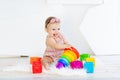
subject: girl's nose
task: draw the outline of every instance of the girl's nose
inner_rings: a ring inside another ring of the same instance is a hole
[[[58,29],[57,31],[56,29],[56,33],[59,33]]]

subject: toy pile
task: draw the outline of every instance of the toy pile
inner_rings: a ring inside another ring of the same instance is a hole
[[[77,69],[77,72],[79,68],[80,71],[85,70],[86,73],[94,73],[94,69],[96,65],[95,59],[94,57],[90,57],[92,56],[88,53],[81,53],[81,54],[77,51],[78,50],[73,47],[70,48],[66,48],[63,53],[59,59],[56,64],[56,65],[55,69],[56,68],[55,70],[54,67],[52,67],[54,72],[56,70],[58,72],[59,69],[61,69],[65,71],[65,69],[72,68],[70,69],[76,71]],[[43,58],[39,57],[30,57],[30,64],[32,64],[32,73],[42,73],[42,66],[41,59]],[[68,73],[68,70],[67,71]],[[63,72],[62,73],[63,75]]]
[[[65,49],[63,54],[61,56],[56,65],[56,68],[61,69],[61,68],[70,67],[72,69],[85,69],[87,73],[93,73],[94,71],[94,69],[96,65],[95,58],[90,56],[90,54],[86,53],[81,53],[81,54],[77,51],[78,50],[73,47],[72,47],[70,48]]]

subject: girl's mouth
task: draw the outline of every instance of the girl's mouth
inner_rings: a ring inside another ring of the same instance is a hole
[[[57,34],[53,34],[53,36],[57,37],[59,35]]]
[[[53,34],[54,37],[56,34]]]

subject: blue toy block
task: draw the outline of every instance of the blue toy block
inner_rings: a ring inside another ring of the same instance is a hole
[[[84,65],[84,69],[86,69],[86,72],[89,73],[93,73],[94,71],[94,63],[92,62],[85,62]]]

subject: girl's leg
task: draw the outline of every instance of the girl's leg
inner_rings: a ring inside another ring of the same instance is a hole
[[[49,56],[44,56],[42,60],[43,67],[47,70],[49,70],[49,67],[52,62],[53,62],[53,59]]]

